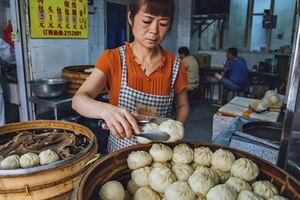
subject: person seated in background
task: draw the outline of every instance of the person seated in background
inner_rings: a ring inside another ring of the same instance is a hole
[[[215,73],[214,77],[208,77],[208,81],[215,83],[220,83],[220,88],[219,99],[217,103],[218,104],[223,105],[224,88],[227,88],[233,90],[240,90],[244,87],[246,86],[248,79],[248,71],[247,64],[244,58],[238,57],[238,52],[237,48],[233,47],[230,48],[228,48],[227,53],[227,59],[224,65],[224,71],[221,73]]]
[[[186,47],[181,47],[178,49],[178,53],[184,64],[186,68],[186,71],[188,82],[187,90],[189,91],[197,88],[199,83],[199,67],[197,61],[194,57],[195,56],[190,55],[189,49]]]

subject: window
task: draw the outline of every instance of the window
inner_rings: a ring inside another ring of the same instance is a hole
[[[247,25],[248,7],[249,5],[248,0],[231,0],[229,20],[228,29],[227,35],[228,34],[226,45],[227,47],[234,46],[237,48],[242,49],[247,48]]]
[[[253,14],[252,17],[252,28],[251,32],[250,49],[252,51],[259,51],[264,48],[268,48],[268,31],[272,31],[269,29],[264,29],[262,25],[264,10],[267,9],[271,9],[271,0],[254,0]]]

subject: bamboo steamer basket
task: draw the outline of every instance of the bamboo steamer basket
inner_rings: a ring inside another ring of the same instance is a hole
[[[0,127],[0,138],[5,139],[11,138],[16,135],[16,132],[25,131],[39,131],[41,132],[55,130],[64,130],[81,133],[90,140],[90,144],[82,151],[76,155],[65,160],[58,161],[51,164],[24,169],[4,170],[0,170],[0,200],[37,200],[52,199],[58,200],[65,199],[70,196],[75,185],[79,182],[81,175],[85,172],[88,167],[87,163],[96,155],[97,149],[97,144],[96,139],[92,132],[88,128],[81,125],[69,122],[65,122],[49,120],[39,120],[36,121],[16,123],[10,124]]]
[[[62,73],[64,77],[72,79],[79,80],[86,79],[90,74],[90,72],[85,72],[85,70],[90,69],[94,67],[93,65],[78,65],[76,66],[70,66],[63,68]]]
[[[80,65],[76,66],[70,66],[63,68],[62,72],[62,76],[67,79],[69,80],[68,88],[67,90],[68,94],[73,95],[74,95],[79,88],[82,84],[87,78],[91,73],[90,72],[86,72],[86,70],[91,69],[95,66],[92,65]]]
[[[81,200],[93,200],[99,198],[98,194],[101,187],[104,183],[110,180],[117,180],[121,182],[126,185],[130,178],[130,174],[131,170],[127,166],[127,157],[132,151],[143,150],[148,152],[150,149],[152,144],[147,144],[145,145],[137,145],[122,149],[113,153],[107,155],[92,165],[85,173],[80,181],[78,187],[74,191],[72,199]],[[220,148],[226,149],[231,151],[237,158],[245,157],[250,159],[256,163],[260,167],[260,172],[258,180],[268,180],[272,182],[278,189],[281,195],[287,197],[291,200],[300,200],[300,183],[294,178],[286,172],[280,168],[272,164],[257,157],[242,151],[230,148],[212,144],[208,144],[197,142],[183,142],[194,148],[201,146],[205,146],[209,148],[214,151]],[[167,145],[173,148],[180,143],[170,143],[165,145]]]

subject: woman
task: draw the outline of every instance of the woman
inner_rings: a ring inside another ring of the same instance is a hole
[[[140,131],[137,123],[132,114],[133,113],[161,116],[170,116],[174,98],[177,114],[176,119],[184,124],[188,114],[189,108],[186,91],[187,83],[185,68],[173,54],[164,50],[160,45],[167,33],[171,30],[171,25],[173,20],[174,6],[174,0],[133,0],[130,5],[128,13],[128,21],[134,37],[134,41],[123,46],[115,49],[106,50],[98,60],[92,73],[80,88],[73,98],[72,107],[80,114],[89,118],[104,119],[106,122],[111,132],[108,144],[108,151],[111,152],[137,143],[136,138],[131,136],[133,130],[137,135]],[[104,88],[108,91],[110,104],[93,100]]]

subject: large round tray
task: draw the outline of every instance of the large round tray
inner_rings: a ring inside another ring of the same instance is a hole
[[[86,148],[74,156],[67,159],[52,163],[52,164],[23,169],[4,170],[0,170],[0,200],[9,200],[13,199],[16,200],[55,199],[64,199],[68,196],[87,168],[86,163],[95,156],[97,149],[97,142],[95,136],[88,128],[78,124],[67,122],[48,120],[40,120],[36,121],[13,123],[0,127],[0,138],[2,141],[6,141],[15,136],[18,132],[25,131],[33,131],[41,133],[45,131],[58,130],[63,130],[80,133],[87,137],[90,142]]]
[[[90,200],[98,198],[98,193],[102,185],[106,182],[110,180],[118,180],[125,184],[130,178],[130,171],[127,165],[127,158],[129,154],[133,151],[141,150],[148,151],[151,147],[152,144],[148,144],[144,145],[137,145],[122,149],[118,151],[108,155],[99,160],[90,168],[86,172],[83,176],[79,183],[78,187],[74,191],[73,198],[79,200]],[[283,196],[287,197],[291,200],[300,200],[300,186],[299,182],[286,172],[278,167],[268,162],[242,151],[230,148],[217,145],[201,143],[197,142],[183,142],[189,144],[193,148],[201,146],[205,146],[209,148],[214,151],[220,148],[226,149],[231,151],[237,158],[245,157],[251,159],[258,165],[260,169],[259,180],[269,180],[277,187],[279,191]],[[171,143],[167,145],[173,148],[180,143]]]

